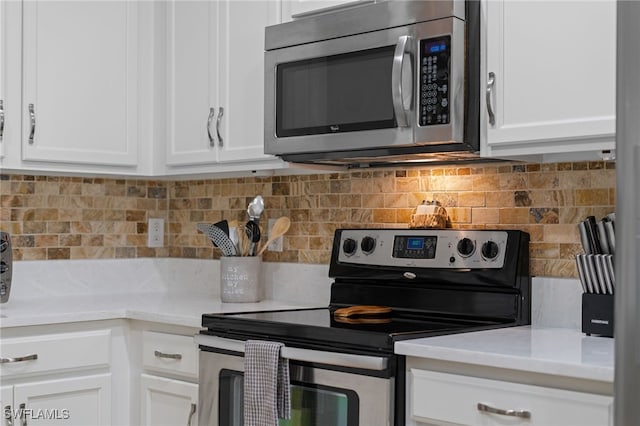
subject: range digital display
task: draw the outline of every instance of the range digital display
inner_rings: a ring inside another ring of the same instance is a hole
[[[413,237],[409,237],[407,240],[407,249],[414,250],[422,250],[424,247],[424,238]]]
[[[393,257],[398,258],[435,259],[437,240],[437,236],[396,236],[394,240]]]

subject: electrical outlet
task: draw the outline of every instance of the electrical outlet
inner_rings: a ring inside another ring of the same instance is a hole
[[[147,247],[164,247],[164,218],[149,218],[148,223],[148,236]]]
[[[282,252],[283,250],[283,236],[279,237],[269,244],[267,249],[270,251],[277,252]],[[274,224],[276,220],[275,218],[270,218],[268,221],[268,231],[269,235],[271,235],[272,229]]]

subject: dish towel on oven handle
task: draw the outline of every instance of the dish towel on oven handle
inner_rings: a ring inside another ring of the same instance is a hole
[[[247,340],[245,344],[244,367],[244,426],[278,426],[278,418],[290,419],[290,395],[289,364],[288,359],[282,358],[281,353],[284,343],[254,340]]]

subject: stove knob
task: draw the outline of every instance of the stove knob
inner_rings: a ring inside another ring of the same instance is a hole
[[[362,250],[365,254],[370,254],[375,250],[376,244],[376,240],[371,237],[367,236],[363,238],[363,239],[360,246]]]
[[[498,256],[499,252],[499,248],[498,244],[492,241],[488,241],[483,244],[483,245],[481,249],[481,252],[484,259],[489,260],[493,260]]]
[[[348,238],[346,239],[345,239],[342,246],[343,252],[344,252],[346,256],[350,256],[354,255],[357,249],[357,243],[354,239]]]
[[[465,237],[458,242],[457,246],[457,250],[459,254],[463,257],[468,257],[472,255],[474,253],[475,249],[475,242],[470,239]]]

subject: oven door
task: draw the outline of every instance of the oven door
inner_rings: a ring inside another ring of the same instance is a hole
[[[279,426],[385,426],[394,425],[394,376],[388,377],[389,358],[337,353],[285,347],[282,355],[289,358],[291,386],[291,420],[280,419]],[[211,336],[199,336],[200,346],[199,413],[198,420],[200,426],[243,426],[243,398],[244,342]],[[358,368],[359,360],[365,368]]]
[[[267,51],[265,55],[265,153],[278,155],[344,151],[443,143],[463,142],[464,114],[464,22],[456,18],[447,18],[427,22]],[[430,80],[436,68],[422,52],[428,45],[427,40],[449,39],[445,63],[438,63],[438,72],[446,78],[447,83],[438,88]],[[436,122],[437,115],[427,121],[423,116],[435,111],[437,105],[441,121]],[[420,58],[426,61],[420,65]]]

